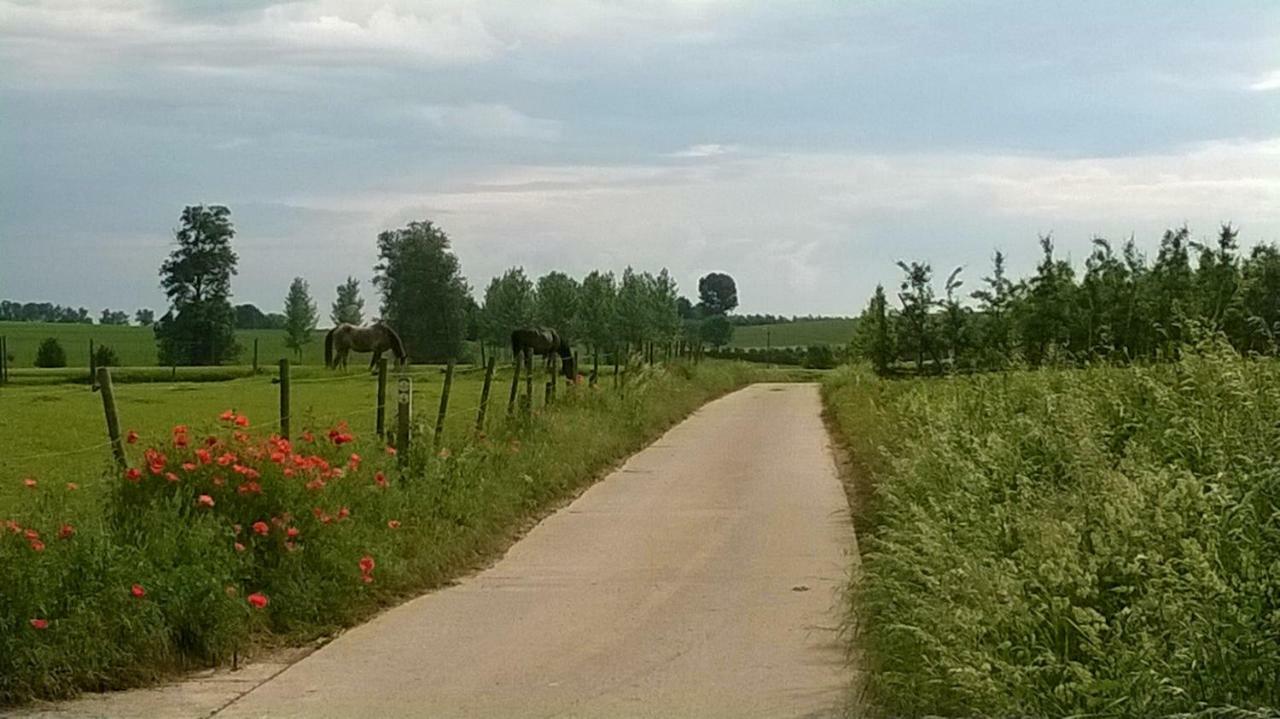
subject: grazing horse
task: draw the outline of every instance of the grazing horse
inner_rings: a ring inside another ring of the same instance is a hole
[[[376,367],[383,352],[390,350],[395,355],[398,366],[403,366],[407,355],[401,340],[397,334],[385,323],[379,321],[368,327],[360,327],[345,323],[340,324],[329,331],[325,338],[325,363],[328,368],[336,369],[340,363],[345,369],[348,353],[352,351],[373,353],[370,364],[371,371]]]
[[[561,358],[562,373],[565,378],[572,380],[576,378],[576,370],[570,346],[555,330],[543,327],[515,329],[511,336],[513,357],[518,358],[523,356],[532,368],[532,355],[536,354],[544,357],[545,366],[550,366],[553,352]]]

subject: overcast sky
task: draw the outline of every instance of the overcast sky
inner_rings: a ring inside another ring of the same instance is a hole
[[[156,273],[184,204],[221,203],[231,207],[240,261],[234,299],[278,311],[293,275],[307,278],[326,316],[337,283],[349,274],[361,278],[370,308],[376,233],[426,218],[446,229],[478,297],[491,277],[516,264],[530,272],[669,267],[688,296],[707,270],[733,274],[746,312],[857,314],[877,281],[896,283],[895,259],[929,259],[941,273],[963,264],[971,288],[998,247],[1023,271],[1035,262],[1037,234],[1053,231],[1061,251],[1082,262],[1093,234],[1154,246],[1162,229],[1185,222],[1200,237],[1233,220],[1244,242],[1280,241],[1280,2],[769,2],[404,2],[329,0],[274,3],[249,0],[0,2],[0,297],[112,308],[164,307]]]

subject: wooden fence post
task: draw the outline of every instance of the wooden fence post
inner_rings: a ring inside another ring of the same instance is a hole
[[[118,466],[122,469],[127,466],[127,461],[120,429],[110,372],[108,367],[97,368],[97,380],[101,391],[108,434],[112,447],[113,454]]]
[[[613,355],[614,364],[613,371],[613,389],[617,390],[619,383],[619,371],[620,367],[619,362],[619,357],[617,348],[615,347]]]
[[[380,438],[385,438],[386,433],[385,425],[386,387],[387,383],[388,361],[386,358],[381,358],[378,364],[377,387],[376,399],[377,403],[376,407],[375,430],[376,435]]]
[[[487,360],[485,377],[482,390],[476,423],[476,430],[479,434],[484,431],[485,419],[490,392],[491,385],[496,365],[496,356],[490,355]]]
[[[513,355],[513,372],[507,409],[507,416],[509,417],[513,415],[516,401],[519,390],[519,378],[521,366],[521,357],[518,355]]]
[[[398,408],[397,415],[396,449],[400,464],[406,464],[410,441],[410,427],[412,391],[412,381],[410,377],[402,375],[398,378],[397,393]]]
[[[527,362],[525,377],[526,389],[523,407],[526,419],[532,416],[533,394],[532,395],[533,380],[533,365],[532,352],[525,355]]]
[[[254,375],[258,374],[259,368],[259,339],[255,337],[253,345],[252,366],[252,371]]]
[[[0,336],[0,384],[5,384],[8,380],[8,361],[7,340],[7,336]]]
[[[557,379],[557,367],[560,363],[558,355],[553,352],[548,355],[548,374],[546,398],[543,404],[549,404],[555,399]]]
[[[94,352],[94,341],[90,338],[88,342],[89,358],[88,362],[89,372],[89,378],[91,391],[96,391],[98,387],[96,368],[97,370]]]
[[[599,348],[593,348],[593,367],[589,384],[594,387],[598,384],[599,362]]]
[[[433,440],[433,451],[438,450],[441,442],[450,394],[455,365],[455,360],[451,357],[448,362],[436,422]]]
[[[280,389],[279,402],[280,436],[286,440],[290,438],[290,363],[288,359],[279,359],[279,379]]]

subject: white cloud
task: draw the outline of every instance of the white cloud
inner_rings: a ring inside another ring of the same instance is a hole
[[[720,156],[737,152],[740,148],[736,145],[729,145],[714,143],[696,144],[679,151],[667,154],[668,157],[683,158],[703,158]]]
[[[417,108],[417,114],[439,129],[452,133],[479,138],[497,138],[554,141],[560,137],[560,122],[532,117],[516,110],[505,104],[495,103],[473,103],[462,105],[425,105]]]
[[[1272,71],[1255,82],[1249,85],[1248,89],[1257,92],[1265,92],[1280,89],[1280,69]]]

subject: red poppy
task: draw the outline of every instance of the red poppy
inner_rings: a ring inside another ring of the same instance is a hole
[[[310,443],[314,443],[314,435],[310,431],[306,431],[300,436],[304,441]]]
[[[258,521],[251,526],[254,532],[259,535],[266,536],[270,531],[270,527],[266,522]]]
[[[199,448],[194,452],[200,464],[209,464],[212,460],[212,456],[209,450],[205,448]]]
[[[45,548],[45,544],[41,540],[37,539],[29,539],[29,545],[32,550],[36,552],[43,552]]]
[[[235,542],[234,547],[237,552],[244,552],[246,548],[243,544],[239,542]]]
[[[136,444],[139,438],[139,436],[137,432],[133,430],[129,430],[126,436],[127,443],[132,444]]]
[[[289,527],[286,531],[287,537],[292,538],[297,538],[300,534],[300,530],[296,527]]]
[[[379,471],[374,474],[374,483],[379,487],[384,488],[388,486],[388,482],[384,473]]]
[[[219,419],[223,421],[233,421],[236,417],[234,410],[228,409],[219,415]]]
[[[197,505],[201,507],[212,508],[215,504],[214,499],[210,495],[204,494],[200,494],[197,500]]]
[[[45,630],[48,626],[48,621],[44,619],[40,618],[33,618],[28,621],[32,627],[37,630]]]
[[[392,446],[387,446],[385,449],[386,454],[392,456],[396,456],[397,452],[396,448]]]
[[[179,476],[172,472],[166,472],[165,475],[166,480],[172,483],[175,483],[179,481]]]
[[[136,468],[129,468],[126,472],[126,478],[130,481],[135,483],[140,481],[142,476],[141,471]]]
[[[348,462],[349,468],[353,471],[357,471],[361,462],[361,458],[359,454],[354,453],[350,455]]]
[[[35,479],[31,478],[26,478],[24,481],[24,486],[30,489],[35,489],[38,483]]]
[[[237,426],[244,427],[249,426],[249,420],[245,415],[235,416],[234,422]]]
[[[61,539],[68,539],[74,536],[76,530],[69,524],[64,524],[59,528],[58,537]]]
[[[359,560],[358,565],[360,569],[362,581],[366,583],[370,583],[374,581],[372,573],[376,565],[372,556],[365,555]]]
[[[265,608],[269,603],[269,598],[263,594],[255,592],[247,596],[246,599],[253,607],[260,609]]]
[[[237,487],[237,492],[243,495],[256,495],[262,493],[262,489],[259,483],[252,481],[247,481]]]
[[[186,462],[181,465],[183,470],[189,472],[196,470],[198,465],[194,463],[190,462]]]
[[[397,529],[401,526],[401,522],[398,520],[392,519],[387,521],[387,526],[391,529]]]
[[[134,583],[130,590],[133,597],[138,598],[143,598],[146,594],[146,590],[139,584]]]
[[[317,478],[308,482],[304,485],[307,490],[312,491],[318,491],[324,488],[326,484],[322,479]]]
[[[187,447],[189,444],[188,436],[184,433],[175,433],[173,436],[173,442],[176,447]]]
[[[21,525],[14,520],[6,520],[5,525],[10,532],[14,534],[20,534],[22,530]]]
[[[345,519],[350,516],[350,511],[348,507],[344,506],[339,509],[337,516],[339,520]]]

